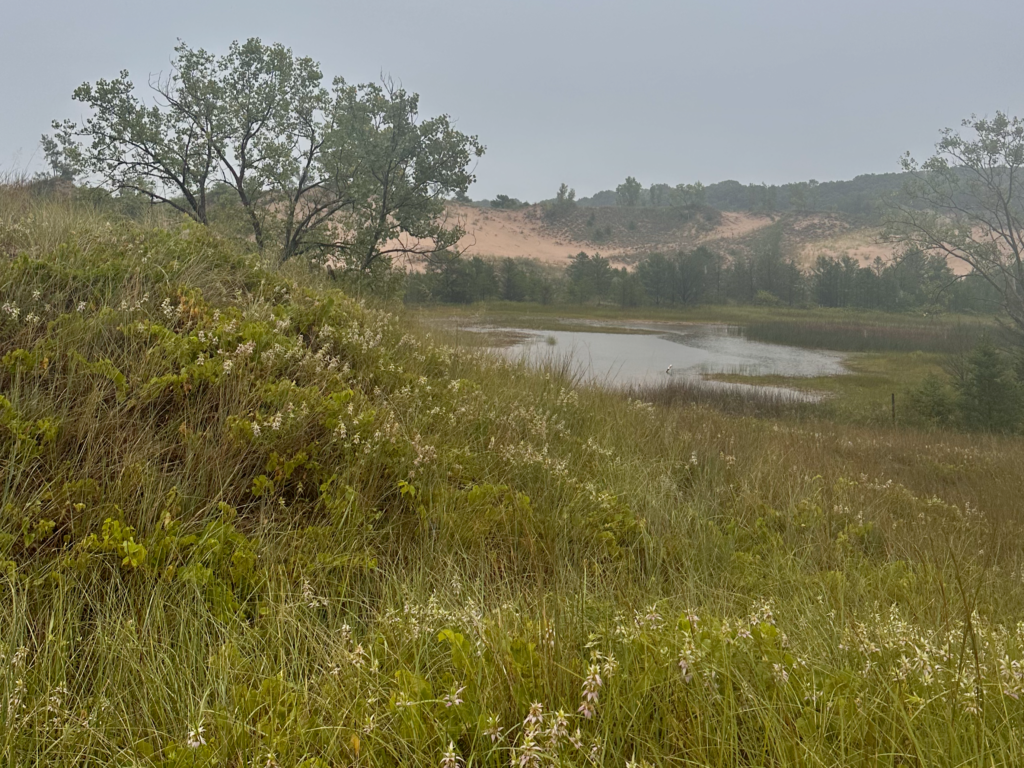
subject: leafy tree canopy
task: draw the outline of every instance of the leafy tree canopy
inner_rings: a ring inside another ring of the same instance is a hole
[[[43,149],[55,173],[121,192],[132,192],[175,209],[207,225],[212,192],[222,187],[230,188],[246,216],[259,248],[277,244],[282,260],[303,255],[365,273],[390,264],[395,256],[423,257],[452,248],[465,233],[457,223],[445,221],[445,199],[463,196],[475,179],[469,165],[485,151],[477,138],[456,130],[449,115],[419,119],[419,98],[388,80],[378,84],[350,85],[340,76],[327,84],[318,64],[278,44],[268,45],[256,38],[234,43],[222,57],[178,43],[169,76],[149,79],[152,104],[141,97],[126,70],[113,79],[82,84],[72,95],[91,110],[84,122],[54,121],[52,134],[42,137]]]
[[[642,188],[641,184],[634,177],[628,176],[625,181],[617,187],[616,191],[618,204],[628,207],[635,207],[639,205]]]
[[[958,260],[968,265],[1000,295],[1003,307],[1018,330],[1024,334],[1024,172],[1024,120],[997,112],[993,119],[973,117],[962,122],[963,133],[948,129],[943,131],[934,155],[920,164],[907,154],[903,160],[904,170],[911,174],[906,186],[906,203],[895,201],[886,228],[891,239],[928,253]]]

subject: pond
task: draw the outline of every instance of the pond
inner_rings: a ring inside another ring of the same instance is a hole
[[[477,326],[461,329],[478,332],[501,341],[493,349],[513,358],[524,358],[533,363],[571,360],[571,366],[585,381],[612,386],[669,382],[678,377],[700,379],[710,374],[777,375],[788,377],[818,377],[846,374],[841,355],[832,352],[752,341],[743,337],[734,326],[704,324],[618,323],[613,324],[587,323],[594,330],[541,330],[513,327]],[[817,396],[783,388],[771,388],[816,401]],[[748,385],[714,383],[714,386],[741,389]]]

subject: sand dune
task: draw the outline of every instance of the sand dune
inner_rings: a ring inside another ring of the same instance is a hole
[[[452,207],[452,214],[459,217],[468,234],[459,244],[470,255],[501,257],[527,257],[550,263],[561,264],[580,251],[591,253],[599,252],[613,261],[630,262],[629,257],[659,249],[669,250],[695,247],[701,243],[728,240],[744,237],[771,223],[770,217],[743,213],[723,213],[721,225],[709,231],[697,233],[683,229],[673,236],[655,238],[640,246],[626,247],[612,243],[598,243],[588,240],[576,239],[554,233],[535,212],[488,209],[457,205]]]
[[[573,255],[581,251],[594,252],[595,248],[591,243],[560,238],[545,230],[542,222],[527,216],[526,211],[510,211],[478,208],[467,206],[455,206],[452,211],[462,219],[467,235],[460,243],[468,255],[533,258],[550,263],[565,263]],[[617,256],[621,249],[600,249],[605,256]]]
[[[553,230],[536,210],[509,211],[453,204],[450,214],[459,218],[468,233],[460,243],[467,256],[532,258],[546,263],[566,264],[571,256],[582,251],[601,254],[620,264],[633,264],[638,256],[657,250],[668,251],[693,248],[703,244],[729,252],[742,251],[750,247],[759,231],[779,220],[767,215],[742,212],[723,212],[718,226],[702,229],[681,226],[677,231],[660,232],[641,244],[635,242],[628,246],[613,242],[598,243],[571,237]],[[848,255],[863,265],[871,265],[877,257],[886,262],[893,258],[893,246],[882,241],[880,228],[857,226],[835,214],[808,214],[799,216],[789,215],[783,219],[783,248],[805,266],[810,266],[819,255],[838,257]],[[970,269],[959,261],[951,260],[950,265],[957,274],[967,273]]]

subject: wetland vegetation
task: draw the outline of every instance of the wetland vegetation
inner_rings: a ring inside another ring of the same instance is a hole
[[[116,754],[146,765],[198,765],[261,761],[298,765],[439,763],[447,754],[484,764],[615,764],[863,762],[891,758],[954,765],[981,754],[1000,764],[1018,761],[1022,717],[1020,540],[1021,444],[1017,438],[838,423],[811,412],[620,395],[459,345],[441,330],[427,336],[408,319],[351,299],[307,268],[271,269],[235,242],[191,225],[114,221],[91,206],[3,191],[2,323],[3,598],[1,604],[3,751],[16,764],[100,764]]]
[[[481,145],[442,117],[418,122],[416,97],[394,87],[322,86],[320,69],[283,48],[249,41],[220,58],[179,45],[188,66],[161,86],[163,96],[195,95],[142,110],[126,74],[75,92],[98,116],[83,126],[60,122],[45,146],[57,176],[0,184],[0,761],[3,765],[311,768],[408,766],[996,766],[1024,764],[1024,454],[1020,282],[954,215],[920,221],[940,208],[907,208],[903,214],[977,264],[956,290],[934,293],[952,269],[923,240],[878,269],[831,258],[803,270],[768,237],[738,256],[686,250],[616,270],[584,253],[560,273],[542,265],[465,259],[453,247],[461,230],[436,219],[448,196],[464,199]],[[704,376],[636,377],[615,388],[582,374],[569,341],[600,328],[613,356],[642,349],[661,368],[669,352],[709,354]],[[496,353],[459,326],[498,327],[506,343],[534,334],[556,356],[530,360]],[[1024,142],[1021,123],[975,123],[983,141]],[[414,250],[424,271],[402,272],[391,257]],[[961,180],[936,161],[924,170],[948,188]],[[271,99],[264,122],[243,108],[248,97]],[[706,341],[686,323],[734,328]],[[622,188],[624,203],[644,201],[635,179]],[[992,179],[1024,155],[1014,149],[996,164]],[[563,186],[553,216],[578,204]],[[433,240],[419,247],[393,244],[398,234]],[[238,137],[266,128],[265,141],[241,145]],[[462,290],[488,284],[488,263],[499,293]],[[788,390],[828,393],[812,403]],[[461,296],[438,306],[436,289]]]

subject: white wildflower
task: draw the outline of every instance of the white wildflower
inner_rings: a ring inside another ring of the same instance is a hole
[[[454,743],[450,741],[448,748],[442,757],[440,768],[457,768],[465,762],[461,757],[457,756],[455,750]]]
[[[205,730],[203,725],[200,724],[189,731],[188,738],[186,742],[186,746],[191,749],[196,749],[207,744],[204,734]]]
[[[548,734],[549,745],[553,751],[557,749],[563,739],[568,738],[568,716],[564,711],[560,710],[553,716],[553,721],[549,729]]]
[[[318,596],[314,593],[312,586],[308,580],[304,578],[302,585],[302,592],[303,600],[309,608],[314,608],[326,607],[330,604],[327,598]]]
[[[599,695],[599,690],[603,684],[600,674],[600,670],[597,664],[591,664],[588,669],[588,675],[584,682],[582,687],[581,704],[577,711],[587,719],[591,719],[595,713]]]
[[[543,704],[539,702],[532,702],[528,714],[524,721],[524,727],[526,730],[533,731],[537,730],[543,722]]]
[[[12,713],[16,712],[24,707],[24,701],[27,690],[23,679],[19,678],[14,681],[14,688],[8,700],[8,711]]]
[[[461,695],[465,689],[465,687],[460,687],[455,691],[444,696],[443,701],[446,707],[449,708],[461,705],[463,702]]]
[[[536,740],[536,735],[532,732],[528,732],[524,737],[517,752],[513,752],[512,765],[521,768],[540,768],[542,756],[542,751]]]
[[[484,735],[490,737],[492,744],[497,742],[501,738],[502,730],[499,719],[497,715],[490,715],[487,720],[487,727],[484,732]]]

